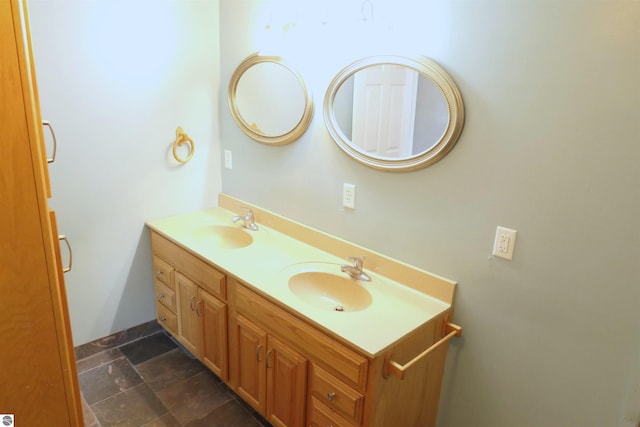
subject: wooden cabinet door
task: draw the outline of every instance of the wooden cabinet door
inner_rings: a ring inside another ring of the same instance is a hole
[[[235,320],[235,349],[238,367],[236,391],[245,401],[251,405],[263,415],[266,411],[266,348],[267,336],[265,331],[241,315],[238,315]]]
[[[192,353],[199,358],[201,354],[202,338],[202,320],[201,313],[202,309],[198,299],[198,286],[185,276],[176,271],[175,278],[176,295],[177,305],[178,331],[178,340]]]
[[[305,409],[307,381],[307,359],[273,336],[268,336],[268,349],[266,357],[267,371],[267,420],[276,427],[303,427],[305,422]]]
[[[228,381],[227,332],[227,307],[225,303],[219,300],[203,290],[199,290],[199,299],[202,304],[202,324],[203,328],[202,341],[202,359],[205,365],[224,381]]]
[[[54,215],[50,216],[47,199],[50,193],[45,158],[35,76],[29,38],[29,27],[26,2],[17,0],[1,0],[0,5],[0,126],[3,132],[0,147],[0,253],[0,340],[4,344],[0,354],[0,366],[3,370],[0,386],[0,411],[5,414],[14,414],[18,425],[63,427],[82,426],[82,414],[64,285],[56,247],[58,242]]]

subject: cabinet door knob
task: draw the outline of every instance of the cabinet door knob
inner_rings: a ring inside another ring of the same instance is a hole
[[[166,322],[167,318],[164,316],[163,316],[158,319],[162,322]]]
[[[161,293],[161,294],[158,295],[158,299],[161,300],[159,299],[164,299],[165,297],[165,295]]]
[[[336,396],[335,392],[330,392],[327,394],[327,398],[330,400],[334,400]]]
[[[257,362],[261,362],[260,354],[262,347],[263,346],[259,344],[256,348],[256,356]]]

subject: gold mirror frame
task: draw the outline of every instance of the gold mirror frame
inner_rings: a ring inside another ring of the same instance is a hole
[[[256,52],[243,60],[236,69],[231,77],[228,89],[228,101],[232,116],[234,120],[243,132],[251,138],[258,142],[270,145],[282,145],[290,143],[296,140],[305,133],[311,121],[314,109],[312,96],[306,85],[304,80],[299,72],[291,67],[280,56],[263,56]],[[274,135],[270,135],[263,132],[254,124],[247,123],[238,108],[236,97],[239,83],[244,73],[252,67],[262,63],[275,63],[282,66],[291,73],[297,79],[301,86],[304,96],[304,110],[301,115],[300,120],[288,131],[282,134]]]
[[[464,123],[464,106],[461,94],[455,83],[445,70],[436,63],[428,58],[422,56],[410,57],[391,55],[382,55],[364,58],[356,61],[341,70],[331,82],[325,95],[324,104],[324,116],[325,124],[333,140],[344,152],[357,161],[372,168],[389,171],[409,171],[425,167],[434,163],[443,158],[455,145],[462,131]],[[348,78],[364,68],[386,64],[404,66],[414,70],[431,80],[440,90],[447,104],[449,114],[447,126],[440,139],[427,150],[415,155],[398,158],[394,158],[370,155],[356,147],[339,127],[334,108],[334,102],[338,91]]]

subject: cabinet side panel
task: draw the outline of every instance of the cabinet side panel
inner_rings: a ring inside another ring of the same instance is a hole
[[[444,344],[428,356],[418,362],[407,370],[402,380],[394,376],[383,378],[384,354],[377,358],[374,363],[374,368],[370,372],[370,382],[372,386],[366,399],[365,420],[364,425],[375,427],[383,427],[391,425],[397,425],[433,427],[436,423],[442,378],[448,344]],[[423,325],[402,341],[392,348],[393,360],[401,364],[405,364],[437,341],[440,337],[444,321],[442,316]]]

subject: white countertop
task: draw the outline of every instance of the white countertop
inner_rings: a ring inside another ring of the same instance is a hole
[[[212,209],[148,221],[147,226],[255,289],[266,294],[294,312],[347,341],[371,357],[375,357],[395,342],[419,326],[450,309],[450,304],[406,286],[391,279],[368,270],[365,262],[364,271],[372,277],[372,282],[358,282],[371,294],[372,302],[368,307],[359,311],[336,311],[318,308],[298,298],[288,287],[288,278],[295,269],[292,265],[300,263],[324,263],[328,267],[339,271],[339,265],[348,261],[288,236],[257,221],[258,231],[245,230],[253,237],[253,242],[244,248],[221,248],[207,237],[207,227],[222,225],[241,228],[240,221],[234,224],[231,219],[236,213],[219,207]]]

